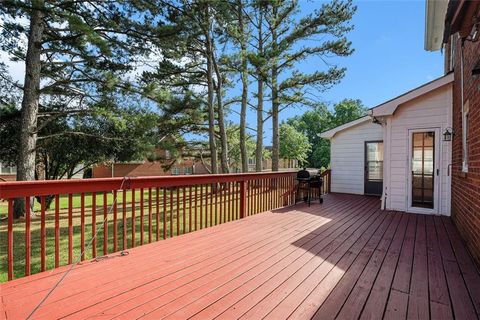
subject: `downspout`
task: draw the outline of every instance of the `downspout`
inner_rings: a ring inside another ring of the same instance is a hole
[[[372,123],[380,125],[382,128],[382,133],[384,145],[383,152],[384,152],[383,157],[384,164],[383,166],[383,170],[385,171],[386,166],[385,165],[385,159],[386,143],[388,143],[388,139],[385,139],[386,124],[387,123],[383,121],[376,118],[373,114],[373,110],[371,110],[369,115],[372,119]],[[381,210],[385,210],[386,204],[387,195],[385,183],[383,183],[382,193],[381,200]],[[384,178],[385,176],[385,172],[382,172]],[[383,179],[383,182],[385,182],[385,179]]]
[[[465,151],[466,144],[465,124],[464,105],[464,39],[461,39],[460,60],[460,69],[461,77],[460,81],[461,91],[461,112],[462,134],[462,171],[465,171],[465,158],[466,150]]]

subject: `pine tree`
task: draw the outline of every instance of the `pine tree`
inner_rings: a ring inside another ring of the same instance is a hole
[[[38,134],[38,116],[55,117],[82,112],[100,95],[120,88],[124,90],[129,88],[128,82],[121,76],[132,70],[135,56],[146,53],[149,49],[143,45],[151,38],[151,33],[145,34],[141,32],[150,29],[155,23],[151,15],[144,15],[144,8],[149,7],[148,1],[83,1],[5,0],[0,8],[0,16],[4,22],[0,37],[1,49],[9,53],[14,60],[24,61],[26,68],[21,109],[21,127],[17,165],[17,180],[35,180],[35,159]],[[51,100],[63,100],[64,109],[56,111],[55,115],[49,114],[40,114],[41,104]],[[21,201],[15,201],[15,216],[24,215],[24,206]],[[30,24],[26,29],[21,22],[26,19]],[[26,47],[22,46],[22,39],[27,39]],[[157,16],[160,12],[156,9],[152,8]]]
[[[271,94],[272,142],[272,170],[277,172],[279,165],[279,113],[284,109],[294,105],[310,105],[315,104],[305,94],[307,88],[313,87],[320,91],[324,90],[339,82],[346,70],[330,64],[326,71],[316,71],[312,73],[301,73],[297,68],[297,64],[312,57],[326,58],[328,56],[347,56],[353,53],[350,42],[346,38],[346,34],[354,27],[349,23],[356,9],[350,1],[334,0],[330,3],[325,4],[318,10],[297,20],[296,16],[299,11],[299,1],[273,0],[268,2],[265,12],[265,18],[268,24],[270,40],[265,49],[266,58],[269,62]],[[316,41],[311,45],[312,39]]]

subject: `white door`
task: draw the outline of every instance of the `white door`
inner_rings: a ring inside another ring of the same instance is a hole
[[[439,128],[429,128],[427,129],[421,129],[409,130],[409,160],[407,205],[409,212],[436,214],[439,212],[440,196],[439,188],[440,182],[440,164],[441,162],[439,149],[440,145],[440,132]]]

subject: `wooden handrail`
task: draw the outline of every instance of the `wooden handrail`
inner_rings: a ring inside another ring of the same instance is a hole
[[[278,172],[268,172],[232,174],[200,175],[176,176],[156,176],[134,177],[112,178],[75,179],[65,180],[49,180],[27,181],[18,181],[0,182],[0,199],[6,199],[20,197],[50,195],[58,193],[78,193],[97,192],[117,190],[124,190],[154,187],[160,186],[165,187],[185,186],[197,184],[235,182],[259,179],[266,179],[277,178],[281,176],[295,176],[297,171],[280,171]]]

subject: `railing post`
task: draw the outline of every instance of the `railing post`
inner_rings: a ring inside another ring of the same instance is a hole
[[[245,180],[241,180],[243,181],[240,181],[240,219],[245,218],[246,214],[246,188],[245,184],[246,184]]]
[[[13,255],[13,239],[14,241],[13,234],[13,199],[8,199],[8,214],[7,241],[7,254],[8,276],[8,281],[13,280],[14,275],[13,274],[13,264],[14,260]]]
[[[327,193],[330,193],[331,191],[331,171],[329,168],[328,173],[328,188]]]

